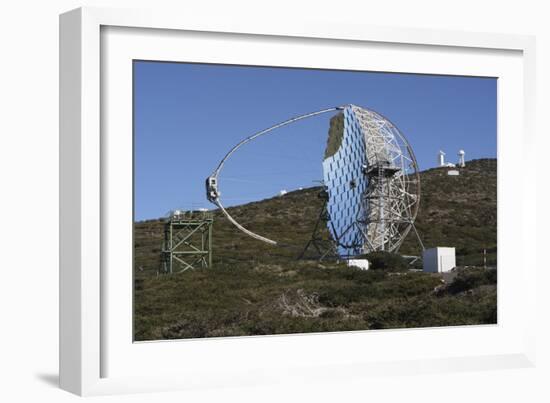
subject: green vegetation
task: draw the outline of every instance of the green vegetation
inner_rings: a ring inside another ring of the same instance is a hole
[[[411,268],[408,262],[402,256],[398,254],[381,251],[377,251],[366,255],[365,257],[369,262],[369,269],[376,270],[402,271],[406,271]]]
[[[190,271],[177,275],[136,279],[135,336],[137,340],[143,340],[289,333],[398,328],[496,323],[496,277],[485,279],[493,281],[478,283],[478,273],[460,272],[460,287],[445,286],[440,276],[416,272],[394,273],[382,270],[364,271],[342,265],[298,261],[291,265],[242,264],[219,269]],[[470,281],[473,287],[459,292],[458,289]]]
[[[407,270],[407,262],[399,256],[386,253],[368,255],[373,270],[364,271],[335,262],[297,261],[300,248],[276,248],[247,237],[231,225],[219,212],[215,212],[213,237],[214,259],[213,268],[192,270],[172,275],[159,275],[163,223],[159,220],[136,223],[134,228],[135,256],[134,321],[135,340],[144,340],[377,329],[496,323],[496,271],[475,267],[458,269],[449,275],[431,274]],[[445,168],[421,172],[423,198],[417,224],[426,246],[457,246],[457,260],[460,265],[478,266],[482,265],[481,248],[488,248],[488,264],[496,265],[496,160],[469,161],[459,177],[447,177]],[[318,198],[319,188],[309,188],[271,199],[231,208],[230,213],[247,228],[286,244],[303,246],[309,238],[323,201]],[[419,247],[411,232],[401,249],[402,254],[419,255]]]
[[[466,167],[460,169],[460,176],[447,176],[447,168],[436,168],[421,172],[421,199],[419,212],[417,217],[416,226],[421,236],[426,248],[437,246],[455,246],[457,250],[457,265],[482,265],[482,250],[487,249],[487,264],[496,266],[497,236],[497,159],[481,159],[467,162]],[[400,250],[400,254],[418,255],[418,243],[411,231]]]

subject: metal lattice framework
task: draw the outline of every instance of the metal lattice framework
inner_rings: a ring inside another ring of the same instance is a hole
[[[413,226],[418,211],[420,196],[420,184],[417,164],[411,147],[395,125],[381,115],[371,110],[349,104],[340,117],[343,121],[338,130],[330,132],[329,136],[339,136],[339,147],[323,160],[324,179],[329,191],[328,209],[332,220],[331,232],[338,245],[340,256],[350,256],[382,250],[392,252],[398,249]]]
[[[212,234],[213,216],[211,212],[207,211],[181,211],[177,210],[171,213],[165,222],[164,233],[164,241],[162,251],[162,271],[166,273],[181,272],[199,267],[207,268],[212,266]]]
[[[246,229],[233,218],[221,204],[218,177],[227,159],[243,145],[280,127],[325,113],[340,111],[331,121],[328,144],[323,163],[324,184],[329,195],[325,208],[328,215],[327,223],[340,257],[349,257],[380,250],[396,252],[415,223],[420,199],[420,183],[417,164],[412,148],[396,126],[377,112],[353,105],[344,105],[298,116],[256,133],[240,142],[229,151],[206,181],[207,199],[216,205],[237,228],[254,238],[273,245],[278,245],[277,241],[270,239]],[[336,126],[332,125],[334,119],[340,119]]]
[[[334,233],[334,228],[332,228],[332,222],[327,208],[328,192],[325,185],[323,187],[318,196],[318,197],[324,201],[317,220],[312,232],[311,238],[306,244],[304,248],[299,255],[299,259],[313,259],[321,261],[327,259],[333,259],[338,257],[338,246],[330,233]]]

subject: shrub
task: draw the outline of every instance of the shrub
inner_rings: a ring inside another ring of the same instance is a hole
[[[453,281],[448,287],[448,292],[451,294],[455,294],[473,289],[480,286],[485,285],[496,284],[497,278],[497,270],[489,270],[481,268],[469,268],[460,270],[459,272]]]
[[[365,256],[369,263],[369,269],[376,270],[399,271],[405,271],[409,269],[409,264],[403,257],[398,254],[380,251],[376,251],[378,252],[373,252]]]
[[[351,303],[359,301],[366,298],[370,295],[370,287],[362,285],[352,285],[345,287],[336,287],[328,285],[320,289],[319,298],[319,302],[330,307],[349,306]]]

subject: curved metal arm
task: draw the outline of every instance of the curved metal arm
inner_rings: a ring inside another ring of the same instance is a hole
[[[240,230],[246,234],[254,238],[272,245],[277,245],[277,242],[257,234],[247,229],[238,223],[227,211],[220,202],[220,194],[218,187],[218,177],[225,163],[233,153],[245,144],[251,141],[276,129],[304,119],[316,116],[322,114],[339,110],[343,110],[346,106],[337,106],[309,113],[292,118],[263,130],[256,133],[244,139],[234,146],[224,157],[210,176],[206,180],[206,187],[207,199],[218,207],[228,219],[231,222]]]

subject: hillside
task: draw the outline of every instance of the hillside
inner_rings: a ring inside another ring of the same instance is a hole
[[[460,168],[460,176],[447,176],[447,168],[436,168],[421,172],[421,202],[416,224],[417,229],[421,236],[425,247],[444,246],[456,246],[459,264],[479,264],[482,249],[487,248],[489,263],[496,264],[497,226],[497,159],[481,159],[468,161],[465,168]],[[415,237],[410,234],[401,248],[400,253],[418,255],[418,244]]]
[[[461,264],[480,264],[481,249],[486,248],[493,262],[496,257],[496,174],[497,164],[494,158],[468,161],[466,168],[461,168],[459,176],[447,176],[447,168],[436,168],[421,172],[421,202],[418,216],[415,224],[425,246],[455,246]],[[224,264],[250,260],[272,263],[297,257],[309,239],[323,203],[318,196],[320,188],[313,187],[288,193],[283,196],[233,207],[227,209],[236,220],[250,230],[293,247],[289,248],[277,248],[255,240],[237,230],[219,211],[215,212],[213,239],[214,251],[214,264]],[[161,219],[135,223],[135,251],[136,267],[140,267],[145,271],[156,273],[159,268],[160,250],[163,232]],[[406,255],[420,255],[420,247],[415,235],[411,231],[399,252]]]
[[[213,267],[168,276],[158,275],[163,228],[161,219],[136,223],[134,228],[135,246],[135,335],[137,340],[319,331],[496,323],[496,276],[480,269],[461,270],[453,283],[445,283],[443,276],[411,272],[359,271],[334,262],[296,261],[297,257],[309,239],[322,205],[318,188],[308,188],[281,196],[227,209],[241,224],[253,231],[294,247],[280,248],[264,244],[241,233],[216,210],[213,234]],[[425,246],[456,246],[458,265],[482,265],[482,248],[488,249],[488,263],[496,266],[496,159],[470,160],[457,177],[447,175],[444,167],[421,172],[422,200],[416,224]],[[411,232],[400,250],[403,254],[420,255],[420,246]]]

